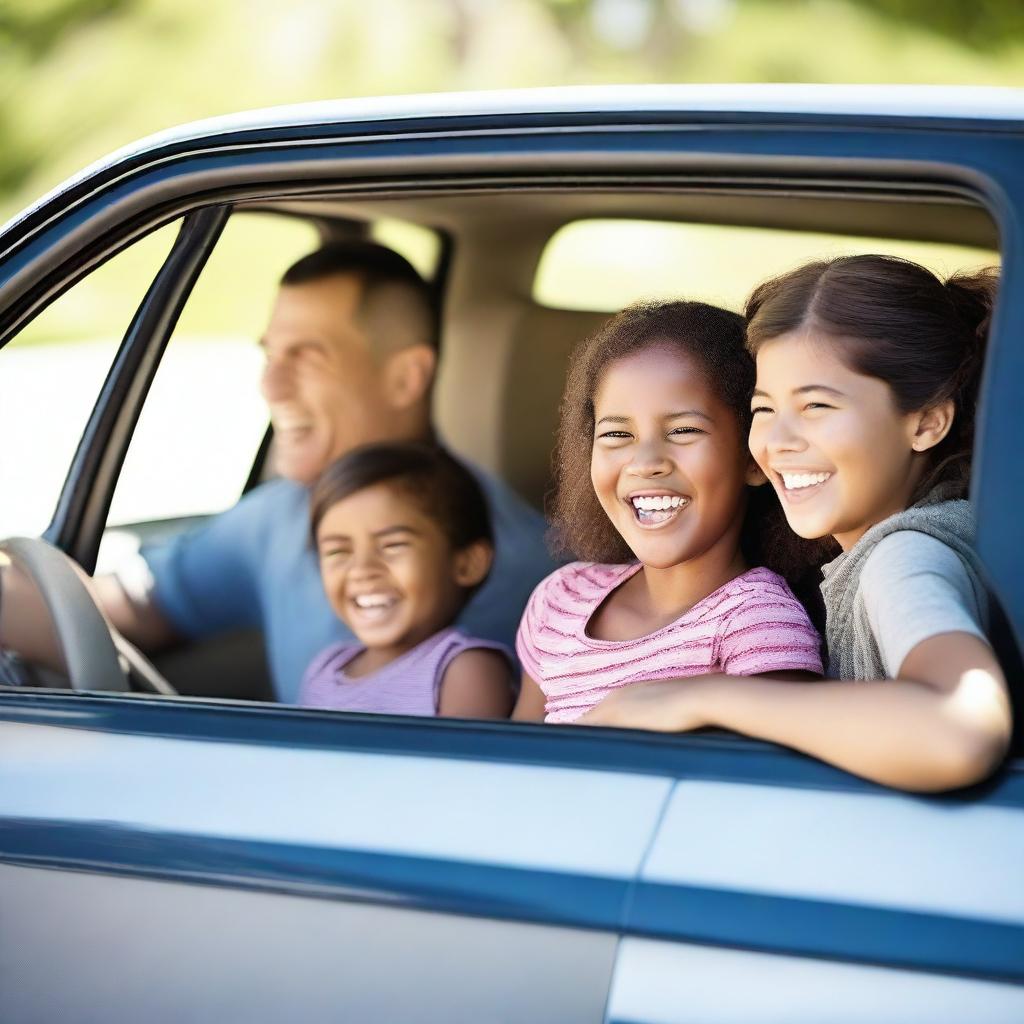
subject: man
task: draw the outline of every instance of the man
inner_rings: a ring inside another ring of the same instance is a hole
[[[437,356],[435,319],[428,287],[403,257],[378,245],[361,241],[332,244],[301,259],[286,272],[261,344],[266,357],[261,387],[273,423],[275,467],[281,477],[261,485],[200,529],[142,552],[148,571],[142,582],[107,576],[96,581],[101,603],[114,625],[142,648],[152,650],[178,639],[197,640],[229,629],[262,628],[278,700],[295,701],[304,669],[318,650],[351,635],[330,609],[322,591],[316,557],[308,538],[308,490],[329,463],[358,444],[433,439],[429,401]],[[553,568],[543,543],[544,518],[497,479],[475,469],[487,496],[496,538],[495,561],[488,580],[469,603],[458,621],[469,633],[512,644],[520,614],[534,585]]]

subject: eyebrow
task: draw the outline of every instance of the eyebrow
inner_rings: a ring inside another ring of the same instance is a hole
[[[700,418],[709,422],[713,422],[712,418],[705,413],[698,410],[685,410],[668,414],[665,419],[688,418]],[[605,423],[628,423],[631,418],[624,416],[605,416],[597,420],[595,426]]]
[[[394,525],[371,533],[373,537],[378,538],[397,533],[407,533],[415,536],[419,536],[419,531],[410,526],[400,525]]]
[[[825,385],[815,384],[810,384],[794,389],[790,394],[798,395],[814,391],[818,391],[825,392],[838,397],[847,397],[842,391]],[[770,397],[767,392],[758,389],[754,389],[753,396],[766,398]]]
[[[374,532],[370,535],[377,539],[399,533],[406,533],[415,536],[420,536],[419,531],[411,527],[403,525],[394,525]],[[351,542],[351,536],[344,534],[326,534],[318,538],[318,543],[335,542],[343,541],[347,542]]]

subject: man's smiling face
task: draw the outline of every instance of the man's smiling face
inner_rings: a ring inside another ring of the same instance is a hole
[[[336,274],[311,282],[281,287],[261,344],[267,358],[260,386],[274,427],[276,468],[285,477],[304,484],[312,484],[331,461],[356,446],[389,437],[388,408],[384,386],[384,370],[357,318],[362,290],[361,278],[352,274]]]

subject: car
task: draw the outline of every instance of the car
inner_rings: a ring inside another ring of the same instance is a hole
[[[664,285],[693,295],[741,274],[746,289],[780,260],[856,246],[1001,258],[1003,277],[985,378],[973,481],[979,549],[1000,614],[999,645],[1015,695],[1022,685],[1016,641],[1024,635],[1024,554],[1017,513],[1024,496],[1018,409],[1024,372],[1024,93],[1003,90],[753,86],[572,89],[329,102],[215,119],[157,135],[92,166],[15,218],[0,233],[0,373],[16,374],[24,411],[0,441],[6,459],[60,456],[36,505],[42,537],[9,539],[2,548],[43,590],[69,671],[38,686],[0,685],[0,1020],[107,1020],[671,1022],[1024,1021],[1024,771],[1016,751],[992,779],[965,792],[927,797],[894,792],[775,745],[722,733],[663,736],[634,731],[338,713],[272,703],[258,638],[242,635],[147,661],[116,645],[67,563],[92,571],[119,546],[185,529],[273,472],[265,416],[242,409],[252,344],[197,347],[172,336],[235,225],[254,217],[271,240],[283,223],[312,240],[370,234],[407,247],[443,299],[442,370],[435,397],[437,420],[449,444],[541,503],[568,352],[631,292]],[[139,286],[101,289],[103,313],[121,317],[123,340],[88,365],[74,346],[40,359],[32,333],[78,295],[118,260]],[[167,448],[136,450],[177,346],[185,362],[164,390]],[[209,462],[214,489],[191,505],[174,502]],[[54,420],[75,421],[71,436],[47,441]],[[268,242],[241,247],[278,259],[284,252]],[[117,497],[131,470],[136,504]],[[727,275],[701,278],[719,253]],[[22,499],[17,478],[3,483],[11,504]]]

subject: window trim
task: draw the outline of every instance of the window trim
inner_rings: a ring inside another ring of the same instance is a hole
[[[164,350],[187,299],[230,214],[228,205],[203,208],[186,217],[176,240],[133,317],[99,395],[68,472],[52,520],[43,537],[74,559],[90,574],[94,571],[99,547],[116,484],[131,438]]]

